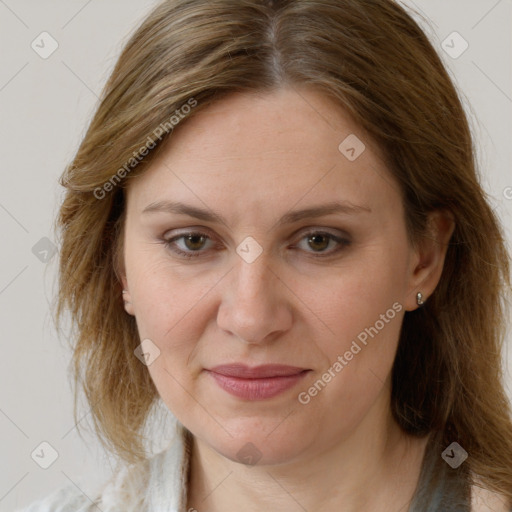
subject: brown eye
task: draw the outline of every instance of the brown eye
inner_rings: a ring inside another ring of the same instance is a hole
[[[183,236],[186,248],[195,251],[202,249],[204,245],[207,238],[203,235],[199,234],[191,234]]]
[[[213,244],[212,240],[207,234],[200,232],[189,232],[187,233],[183,233],[164,240],[166,247],[174,253],[187,258],[191,258],[201,256],[206,254]]]
[[[315,235],[308,237],[308,243],[310,247],[316,251],[322,251],[326,249],[329,245],[330,239],[329,237],[323,234],[315,234]]]
[[[330,256],[340,251],[352,243],[349,239],[328,232],[320,231],[312,231],[305,234],[294,247],[299,248],[313,256],[322,257]]]

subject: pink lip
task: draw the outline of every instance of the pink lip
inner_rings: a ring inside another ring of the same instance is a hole
[[[261,400],[271,398],[280,394],[294,386],[301,380],[308,371],[304,368],[282,365],[265,365],[251,368],[242,364],[230,364],[217,366],[207,371],[215,380],[218,385],[227,392],[237,397],[248,400]]]

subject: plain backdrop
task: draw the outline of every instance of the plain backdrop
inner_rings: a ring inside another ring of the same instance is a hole
[[[127,37],[156,3],[152,0],[0,0],[0,138],[1,142],[0,167],[0,325],[2,355],[0,359],[0,512],[11,511],[34,500],[71,481],[87,492],[111,474],[111,460],[91,433],[79,436],[73,415],[73,396],[68,369],[70,354],[66,341],[58,338],[50,315],[54,297],[57,258],[54,254],[52,224],[62,193],[56,180],[75,152],[97,103],[97,98]],[[450,71],[461,93],[476,138],[483,183],[493,206],[505,225],[508,241],[512,240],[512,201],[511,148],[512,119],[511,40],[512,2],[507,0],[409,0],[404,4],[417,10],[425,19],[415,16],[428,34]],[[508,348],[504,362],[507,375],[507,388],[512,397],[512,360]],[[37,452],[51,458],[54,449],[57,459],[45,470],[37,462]],[[90,409],[84,406],[79,415],[80,425],[90,430]],[[58,48],[47,58],[40,56],[57,44]]]

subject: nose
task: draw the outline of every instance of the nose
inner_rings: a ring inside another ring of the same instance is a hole
[[[249,263],[241,259],[235,264],[235,268],[228,274],[222,293],[222,300],[217,313],[217,323],[220,328],[248,344],[255,344],[268,343],[291,328],[292,322],[292,314],[291,303],[286,299],[290,292],[276,272],[270,268],[266,257],[262,254],[256,261]]]

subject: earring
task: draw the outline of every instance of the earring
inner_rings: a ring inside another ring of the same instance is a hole
[[[416,297],[417,301],[417,305],[419,306],[423,306],[424,304],[423,296],[421,292],[418,292]]]
[[[125,305],[127,304],[131,304],[131,302],[129,302],[123,298],[124,303]],[[127,294],[128,292],[127,290],[123,290],[122,293],[123,296]]]

